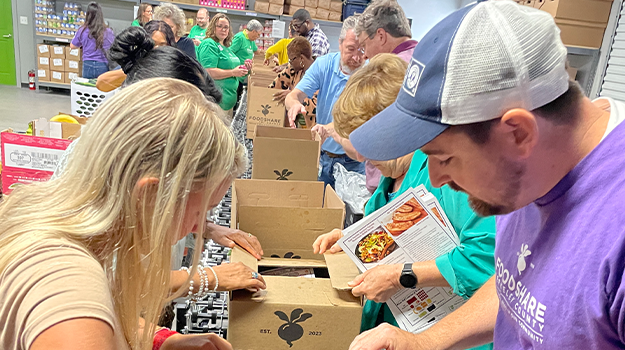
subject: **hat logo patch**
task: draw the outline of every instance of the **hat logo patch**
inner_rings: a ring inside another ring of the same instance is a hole
[[[406,74],[403,87],[404,91],[413,97],[415,96],[422,73],[425,65],[413,58],[412,57],[411,63]]]

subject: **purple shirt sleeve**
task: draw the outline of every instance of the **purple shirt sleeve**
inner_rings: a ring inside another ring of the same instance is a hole
[[[84,34],[84,28],[80,28],[77,32],[72,40],[71,44],[77,47],[82,47],[82,42],[83,38],[82,37]]]
[[[113,42],[115,38],[115,35],[112,29],[108,28],[107,27],[106,33],[104,38],[103,47],[106,51],[108,51],[112,45]]]

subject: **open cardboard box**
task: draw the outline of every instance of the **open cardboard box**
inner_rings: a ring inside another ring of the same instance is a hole
[[[285,117],[286,111],[284,105],[279,105],[273,100],[273,94],[280,91],[275,89],[271,89],[264,86],[257,85],[255,80],[251,79],[248,88],[247,127],[246,138],[253,138],[256,125],[260,125],[283,126],[285,123]]]
[[[252,170],[252,179],[259,179],[284,180],[316,181],[318,177],[318,170],[321,142],[318,134],[306,129],[297,129],[256,125],[254,137],[254,156]]]
[[[311,247],[318,236],[336,229],[343,229],[345,213],[345,205],[330,185],[324,187],[324,183],[315,181],[284,181],[249,179],[238,179],[233,182],[232,191],[231,227],[253,234],[262,242],[265,255],[273,257],[299,257],[303,259],[324,260],[318,255],[313,254]]]

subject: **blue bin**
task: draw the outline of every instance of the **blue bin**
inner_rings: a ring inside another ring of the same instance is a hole
[[[343,10],[343,20],[357,13],[363,13],[367,6],[368,6],[369,2],[368,0],[349,0],[344,3]]]

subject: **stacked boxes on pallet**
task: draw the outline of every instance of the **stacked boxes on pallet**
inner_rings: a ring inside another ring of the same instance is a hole
[[[82,71],[82,53],[81,49],[72,49],[66,45],[57,45],[37,44],[37,64],[39,81],[69,84],[75,78],[81,75]]]

